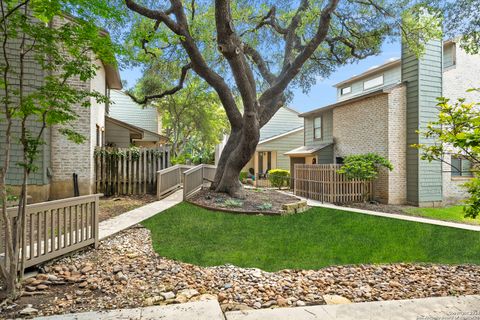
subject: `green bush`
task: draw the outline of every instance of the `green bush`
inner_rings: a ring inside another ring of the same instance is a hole
[[[290,173],[288,170],[278,169],[272,169],[274,170],[270,170],[268,174],[268,178],[272,186],[280,189],[281,187],[288,186],[290,179]]]
[[[248,176],[248,172],[242,171],[241,173],[240,171],[239,180],[242,182],[246,180]]]

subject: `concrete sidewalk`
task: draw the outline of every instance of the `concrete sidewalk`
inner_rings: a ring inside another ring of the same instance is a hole
[[[38,320],[118,320],[192,320],[225,320],[224,316],[217,301],[215,300],[208,300],[210,301],[194,302],[163,306],[156,306],[132,309],[121,309],[108,311],[90,312],[60,315],[36,318]]]
[[[315,319],[324,320],[445,320],[480,320],[480,295],[475,296],[443,297],[409,300],[357,303],[337,305],[325,305],[289,308],[283,308],[237,311],[222,313],[219,303],[215,300],[160,306],[145,307],[141,308],[79,313],[36,318],[38,320],[111,320],[115,319],[126,320],[239,320],[311,320]]]
[[[104,239],[123,230],[135,225],[157,214],[158,213],[170,208],[183,201],[183,191],[181,188],[162,200],[156,201],[141,207],[122,214],[113,218],[104,221],[99,224],[99,236],[100,240]]]
[[[364,214],[395,219],[416,222],[454,228],[480,232],[480,226],[452,222],[433,219],[419,217],[399,214],[379,212],[375,211],[361,209],[349,207],[341,206],[329,203],[322,203],[322,202],[298,196],[288,192],[282,191],[277,191],[291,196],[294,196],[303,200],[307,200],[307,204],[312,207],[321,207]]]
[[[328,305],[305,307],[254,310],[227,312],[225,315],[227,320],[310,320],[314,319],[325,320],[441,320],[480,320],[480,296],[476,296],[446,297],[432,298],[378,302],[356,303],[339,305]]]

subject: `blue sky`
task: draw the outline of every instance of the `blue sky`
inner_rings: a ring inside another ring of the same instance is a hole
[[[382,51],[380,55],[367,58],[357,63],[342,67],[325,79],[319,79],[306,95],[300,90],[295,90],[293,99],[290,106],[299,111],[304,112],[333,103],[336,99],[336,91],[333,85],[348,78],[361,73],[374,66],[385,63],[388,59],[401,57],[400,42],[386,43],[382,46]],[[141,68],[126,69],[121,71],[122,80],[127,80],[127,88],[132,87],[141,76]]]

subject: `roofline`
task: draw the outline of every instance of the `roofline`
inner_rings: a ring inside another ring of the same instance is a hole
[[[266,139],[262,140],[258,143],[258,145],[266,143],[283,137],[294,133],[299,131],[304,130],[304,126],[301,126],[301,127],[285,132],[278,135],[273,136]]]
[[[121,90],[123,87],[117,61],[115,57],[115,63],[106,63],[105,61],[101,61],[104,67],[105,71],[107,85],[109,89]],[[78,21],[82,19],[65,12],[62,12],[58,15],[73,22]],[[98,28],[101,36],[106,36],[110,41],[110,34],[107,29],[102,28]]]
[[[301,113],[292,107],[288,106],[284,106],[282,107],[298,115],[299,114]]]
[[[160,138],[162,138],[169,139],[165,136],[154,132],[131,124],[117,119],[109,116],[105,116],[105,119],[110,121],[118,125],[126,128],[141,134],[142,138],[136,140],[140,140],[144,138],[144,134],[146,133],[154,135]]]
[[[360,74],[347,79],[343,81],[333,85],[334,87],[338,88],[345,85],[349,83],[360,79],[365,78],[380,71],[395,67],[401,64],[401,59],[399,58],[394,59],[396,60],[389,61],[377,67],[372,68]]]
[[[301,148],[306,146],[304,146],[298,147],[292,150],[288,151],[282,154],[289,156],[307,155],[311,155],[331,145],[333,145],[333,142],[330,143],[326,143],[316,147],[311,147],[314,149],[310,152],[293,152],[293,151]]]
[[[144,130],[140,128],[130,124],[114,118],[107,116],[105,116],[105,121],[109,121],[117,125],[127,129],[130,131],[141,135],[141,138],[145,137],[144,136]]]
[[[386,62],[377,67],[368,70],[358,75],[349,78],[345,80],[335,84],[332,86],[337,88],[342,87],[349,83],[360,79],[365,78],[380,71],[393,67],[397,64],[401,64],[401,58],[396,58],[395,60]],[[454,43],[458,42],[456,38],[452,38],[443,41],[443,46],[453,43]]]
[[[365,94],[356,96],[349,99],[345,100],[329,105],[312,110],[308,112],[302,113],[298,117],[306,117],[332,109],[341,106],[362,100],[368,98],[383,94],[389,94],[395,87],[403,86],[404,82],[388,86],[369,92]]]

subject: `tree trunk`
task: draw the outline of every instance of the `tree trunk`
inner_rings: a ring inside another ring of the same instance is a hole
[[[260,126],[257,117],[246,117],[243,126],[241,130],[233,130],[226,144],[221,156],[217,169],[214,181],[211,188],[217,192],[222,192],[227,193],[233,197],[240,198],[245,198],[243,186],[239,180],[239,176],[242,169],[250,160],[254,154],[260,137]]]

